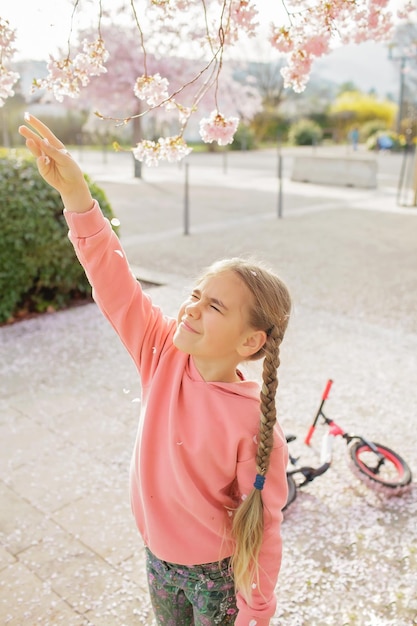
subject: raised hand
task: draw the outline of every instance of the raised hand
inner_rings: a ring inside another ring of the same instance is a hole
[[[24,125],[19,127],[19,132],[26,140],[26,146],[36,158],[39,172],[46,182],[56,189],[61,195],[65,208],[70,211],[85,212],[93,206],[93,200],[81,169],[66,149],[64,145],[52,132],[47,126],[34,116],[25,113],[25,120],[29,126]]]

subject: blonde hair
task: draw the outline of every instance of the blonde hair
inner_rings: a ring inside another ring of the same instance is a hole
[[[265,478],[268,471],[273,444],[273,431],[276,420],[276,409],[275,398],[278,385],[277,369],[280,363],[280,347],[288,322],[291,309],[291,300],[287,287],[276,275],[258,263],[237,258],[215,262],[205,273],[204,277],[227,271],[233,271],[241,278],[253,296],[250,305],[249,323],[254,329],[265,331],[267,336],[266,342],[260,350],[251,356],[250,360],[264,359],[262,375],[263,381],[260,397],[261,414],[260,418],[256,459],[256,473]],[[235,547],[231,562],[236,588],[249,600],[252,586],[254,579],[259,582],[258,558],[263,538],[264,525],[262,491],[255,487],[236,510],[232,521],[232,535],[235,542]]]

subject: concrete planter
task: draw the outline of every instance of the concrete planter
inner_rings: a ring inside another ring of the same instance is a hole
[[[314,183],[316,184],[370,188],[377,188],[377,161],[372,158],[361,158],[353,157],[305,155],[294,156],[293,168],[291,178],[293,181]]]

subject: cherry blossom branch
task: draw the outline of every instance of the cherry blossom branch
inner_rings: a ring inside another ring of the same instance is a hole
[[[205,0],[201,0],[201,2],[203,9],[203,13],[204,17],[205,27],[207,38],[212,54],[214,55],[214,50],[213,45],[210,34],[210,30],[208,22],[207,8]]]
[[[134,0],[130,0],[130,4],[134,17],[137,29],[138,29],[140,36],[140,40],[141,48],[143,53],[143,57],[144,61],[143,60],[144,68],[144,75],[147,76],[147,52],[145,47],[144,36],[143,31],[140,24],[136,9],[134,5]]]
[[[80,0],[75,0],[74,3],[73,9],[71,13],[70,23],[70,27],[68,36],[67,41],[67,50],[68,50],[66,59],[70,59],[71,49],[71,40],[73,32],[74,21],[77,10]]]
[[[143,117],[156,109],[175,102],[175,98],[188,87],[196,83],[209,69],[213,63],[216,64],[216,60],[221,50],[220,46],[213,56],[201,70],[191,79],[183,84],[169,95],[167,91],[168,81],[157,74],[150,76],[143,75],[136,80],[135,87],[135,94],[138,98],[147,102],[151,106],[139,113],[123,118],[105,116],[96,110],[95,114],[98,118],[116,122],[120,124],[125,124],[136,118]],[[209,82],[206,81],[200,89],[196,101],[192,104],[196,104],[211,86],[212,82],[209,78]]]

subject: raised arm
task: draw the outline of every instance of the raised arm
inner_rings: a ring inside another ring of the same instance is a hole
[[[19,127],[19,132],[26,140],[26,146],[37,159],[37,166],[40,174],[48,184],[55,188],[60,194],[64,205],[67,211],[83,213],[91,209],[93,205],[93,199],[79,165],[74,161],[62,142],[56,137],[48,127],[35,117],[26,113],[25,120],[27,124]]]

